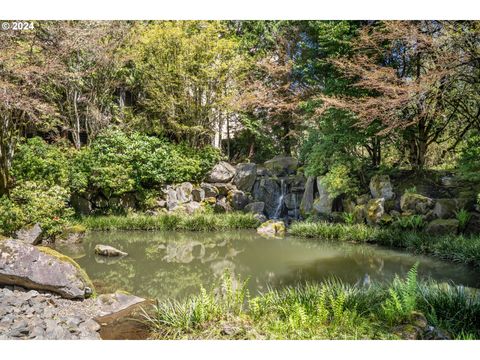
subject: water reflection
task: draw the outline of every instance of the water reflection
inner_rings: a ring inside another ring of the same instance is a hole
[[[470,268],[429,258],[367,245],[342,244],[300,239],[288,237],[284,239],[264,239],[252,231],[244,231],[209,233],[177,232],[133,232],[97,232],[89,234],[82,245],[81,249],[65,247],[58,249],[68,254],[76,254],[76,259],[87,272],[100,292],[108,292],[121,289],[142,296],[152,298],[181,298],[198,291],[200,286],[211,287],[226,270],[232,272],[236,278],[248,279],[249,291],[253,294],[272,288],[277,288],[309,281],[319,281],[334,277],[350,283],[368,284],[373,281],[390,281],[396,274],[403,276],[418,260],[420,264],[419,276],[423,278],[430,277],[439,281],[450,281],[472,287],[480,287],[480,275]],[[94,247],[98,244],[112,245],[130,254],[126,258],[105,258],[94,255]]]

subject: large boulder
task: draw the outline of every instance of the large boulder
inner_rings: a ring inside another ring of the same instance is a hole
[[[326,188],[322,183],[322,177],[318,177],[317,179],[318,197],[314,200],[313,205],[313,209],[316,214],[321,214],[328,215],[332,213],[332,209],[333,203],[334,198],[330,194]]]
[[[462,198],[454,198],[448,199],[436,199],[434,208],[433,209],[433,214],[438,218],[442,219],[453,218],[456,216],[456,212],[463,208],[465,208],[468,204],[468,199]]]
[[[436,219],[427,224],[426,229],[425,227],[425,232],[431,235],[441,235],[456,234],[458,230],[459,222],[457,219]]]
[[[196,213],[204,211],[203,210],[202,204],[196,201],[192,201],[188,203],[182,205],[182,210],[189,215],[192,215]]]
[[[249,199],[247,195],[242,191],[238,190],[235,190],[228,193],[227,199],[233,208],[233,209],[238,210],[243,210],[245,206],[249,203]]]
[[[248,204],[243,208],[244,212],[249,213],[259,214],[263,214],[265,207],[265,203],[263,202],[253,202]]]
[[[21,229],[15,232],[15,238],[19,240],[23,241],[28,244],[35,245],[39,244],[41,242],[41,238],[42,230],[40,224],[36,223],[36,224]]]
[[[427,214],[432,208],[434,204],[434,200],[423,195],[414,193],[406,192],[401,197],[400,202],[400,206],[402,211],[416,214],[423,215]]]
[[[274,157],[273,159],[269,160],[264,163],[265,168],[273,175],[278,176],[283,176],[295,173],[298,167],[298,160],[292,157],[279,155]]]
[[[252,194],[255,201],[265,203],[265,211],[266,215],[270,218],[274,217],[278,206],[279,197],[281,196],[281,191],[279,183],[275,179],[269,178],[262,178],[256,181],[253,190]]]
[[[56,293],[65,298],[70,299],[83,299],[91,295],[93,291],[93,286],[90,280],[86,274],[74,260],[49,248],[42,247],[38,247],[16,240],[8,239],[0,242],[0,284],[14,285],[23,287],[29,289],[49,291]]]
[[[73,194],[72,194],[70,199],[70,203],[74,209],[77,215],[90,215],[93,210],[92,203],[85,197],[75,193]]]
[[[205,190],[201,188],[194,188],[192,191],[192,197],[193,201],[200,202],[202,202],[205,198]]]
[[[365,205],[356,205],[353,210],[352,215],[353,213],[354,222],[357,223],[361,224],[365,223],[365,221],[367,217],[367,206]]]
[[[200,187],[204,192],[204,196],[205,198],[216,197],[218,194],[219,196],[219,191],[217,187],[212,184],[206,183],[201,183]]]
[[[269,237],[273,237],[284,236],[286,232],[286,230],[285,225],[283,221],[272,220],[268,220],[260,225],[257,229],[257,233],[261,235]]]
[[[224,213],[229,212],[232,210],[231,205],[227,202],[227,198],[223,196],[219,196],[216,201],[213,207],[215,213]]]
[[[373,225],[374,224],[378,224],[382,221],[382,216],[385,214],[384,205],[385,200],[382,198],[376,198],[378,199],[373,199],[368,202],[366,206],[366,218],[368,223]]]
[[[193,185],[189,182],[185,182],[183,183],[182,183],[176,187],[176,198],[179,203],[186,203],[191,201],[192,199],[192,195]]]
[[[301,204],[302,195],[299,193],[288,193],[284,198],[284,203],[287,208],[287,209],[292,210],[299,208],[300,202]]]
[[[230,164],[226,162],[222,161],[217,164],[216,164],[208,175],[207,177],[207,181],[213,183],[226,183],[230,181],[234,176],[236,172],[235,168]]]
[[[255,163],[241,163],[236,166],[236,173],[233,181],[238,189],[247,192],[251,192],[253,186],[255,182],[257,175],[257,167]]]
[[[369,186],[370,191],[373,198],[383,198],[387,201],[394,198],[395,194],[393,191],[393,188],[390,179],[388,175],[376,175],[371,178]]]
[[[218,190],[219,195],[226,196],[227,196],[230,191],[238,190],[234,184],[230,183],[216,183],[214,184],[213,184]]]
[[[312,210],[313,209],[314,195],[314,189],[316,177],[311,176],[309,177],[308,177],[305,185],[305,189],[303,195],[300,205],[300,213],[304,216],[308,215]]]

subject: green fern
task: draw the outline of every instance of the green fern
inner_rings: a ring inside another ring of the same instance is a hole
[[[416,310],[417,305],[418,283],[417,279],[418,271],[418,263],[416,263],[408,273],[406,278],[404,281],[400,280],[397,276],[394,280],[392,285],[389,289],[389,293],[390,297],[382,304],[383,313],[387,321],[391,323],[400,322],[408,318],[412,312]]]

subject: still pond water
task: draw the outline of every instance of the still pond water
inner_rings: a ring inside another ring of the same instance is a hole
[[[74,246],[58,246],[58,250],[73,257],[88,273],[100,293],[124,290],[145,298],[182,298],[198,292],[201,285],[208,289],[214,286],[225,271],[231,271],[238,279],[247,280],[250,293],[257,294],[272,288],[279,288],[311,281],[319,281],[335,277],[352,284],[391,280],[397,274],[403,277],[415,263],[419,261],[419,277],[431,278],[441,282],[451,282],[480,289],[480,273],[466,266],[449,263],[423,256],[415,256],[405,252],[369,245],[343,244],[287,237],[282,239],[267,239],[259,236],[253,231],[216,232],[212,233],[174,232],[115,231],[111,232],[90,232],[82,243]],[[93,254],[96,244],[106,244],[127,252],[128,256],[121,258],[106,258]]]

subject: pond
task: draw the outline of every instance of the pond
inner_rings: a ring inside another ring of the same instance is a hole
[[[58,250],[74,258],[88,273],[100,293],[122,290],[147,298],[182,298],[198,292],[201,285],[208,289],[216,285],[224,272],[229,270],[237,278],[248,281],[248,287],[251,294],[258,294],[272,288],[279,288],[311,281],[320,281],[334,277],[346,282],[363,284],[373,281],[390,281],[397,274],[403,277],[415,263],[419,261],[419,276],[424,279],[431,278],[441,282],[451,282],[480,289],[480,277],[478,271],[467,266],[445,262],[430,257],[413,255],[405,252],[376,246],[309,240],[291,237],[270,239],[259,236],[253,231],[215,232],[211,233],[181,232],[113,231],[113,232],[90,232],[81,244],[71,246],[59,245]],[[96,244],[106,244],[127,252],[128,256],[121,258],[106,258],[93,254]]]

